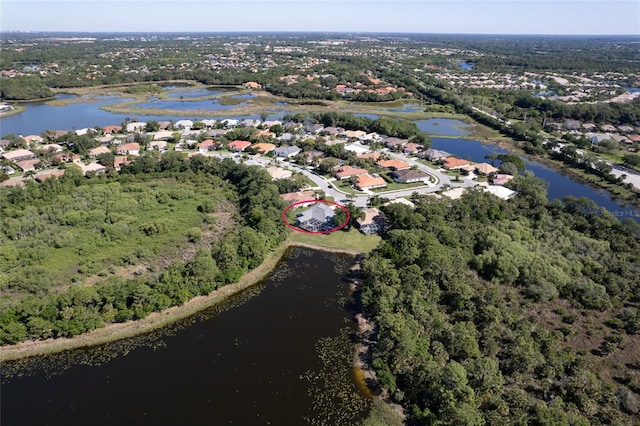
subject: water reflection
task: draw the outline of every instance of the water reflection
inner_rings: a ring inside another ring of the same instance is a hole
[[[28,375],[13,375],[9,365],[2,365],[3,386],[1,424],[127,425],[146,424],[163,425],[190,424],[296,424],[332,420],[329,424],[352,424],[367,413],[369,404],[349,378],[353,351],[351,341],[355,327],[353,312],[349,310],[349,287],[345,278],[354,259],[350,257],[298,248],[291,250],[265,282],[232,298],[228,303],[184,320],[173,326],[148,335],[90,349],[75,351],[34,361]]]

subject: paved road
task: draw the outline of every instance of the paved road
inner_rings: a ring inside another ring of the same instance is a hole
[[[327,179],[304,168],[294,163],[268,157],[261,157],[249,156],[247,162],[266,167],[275,163],[280,167],[301,173],[315,183],[317,188],[322,191],[328,196],[333,197],[337,202],[344,203],[352,202],[359,207],[367,207],[368,199],[376,195],[390,199],[394,199],[402,197],[408,197],[415,193],[422,194],[432,193],[441,189],[445,186],[458,187],[467,187],[477,185],[471,179],[461,176],[463,183],[452,183],[451,178],[440,170],[435,170],[401,153],[395,153],[385,150],[385,153],[389,156],[406,162],[437,179],[437,183],[422,187],[417,187],[401,190],[384,192],[384,191],[379,192],[357,195],[346,193],[333,186],[332,183],[336,179]],[[222,158],[231,158],[238,159],[241,157],[237,154],[232,154],[209,152],[206,155]]]

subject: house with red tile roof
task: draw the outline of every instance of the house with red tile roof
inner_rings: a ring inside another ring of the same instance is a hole
[[[469,164],[471,163],[467,160],[460,159],[455,157],[448,157],[441,161],[443,161],[443,166],[446,170],[450,170],[459,169],[463,167],[471,165]]]
[[[114,168],[116,171],[120,171],[123,165],[127,165],[131,163],[131,160],[127,157],[122,156],[120,157],[115,157],[114,162]]]
[[[198,148],[199,152],[204,153],[205,153],[213,149],[214,149],[215,143],[212,139],[206,139],[199,144]]]
[[[351,166],[345,165],[347,166],[337,166],[333,169],[336,173],[336,178],[340,180],[345,179],[352,178],[350,177],[366,174],[369,172],[365,169],[357,168]]]
[[[358,189],[362,190],[366,190],[383,187],[387,186],[386,181],[380,177],[376,177],[372,176],[368,174],[357,175],[355,179],[354,184]]]
[[[395,159],[391,159],[389,160],[381,160],[376,163],[377,166],[383,168],[388,168],[392,170],[405,170],[411,168],[411,164],[408,163],[400,160]]]
[[[43,181],[53,177],[59,178],[65,174],[65,170],[63,169],[58,169],[56,170],[51,170],[38,173],[35,175],[35,179],[39,182],[43,182]]]
[[[265,154],[276,149],[276,145],[269,143],[257,143],[251,146],[253,151],[259,154]]]
[[[251,142],[239,140],[235,140],[227,144],[227,148],[232,151],[236,152],[240,152],[243,151],[250,146],[251,146]]]
[[[116,125],[108,125],[110,126],[105,126],[103,129],[104,134],[109,134],[120,133],[122,130],[122,126]]]
[[[120,155],[139,155],[140,145],[135,142],[131,142],[133,143],[128,143],[120,145],[116,148],[117,153]]]
[[[357,155],[357,158],[364,159],[370,159],[374,161],[378,161],[381,155],[381,153],[379,152],[368,152],[370,153],[366,153]]]

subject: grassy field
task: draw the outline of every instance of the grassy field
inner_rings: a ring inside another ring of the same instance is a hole
[[[378,245],[381,240],[379,236],[375,235],[367,236],[352,228],[350,231],[339,231],[328,234],[310,234],[299,232],[293,232],[289,240],[294,243],[308,244],[329,249],[344,249],[357,252],[366,253],[371,251]]]

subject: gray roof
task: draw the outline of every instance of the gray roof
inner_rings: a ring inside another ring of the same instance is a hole
[[[282,146],[274,150],[276,155],[281,156],[286,156],[295,155],[302,151],[299,147],[294,146]]]

